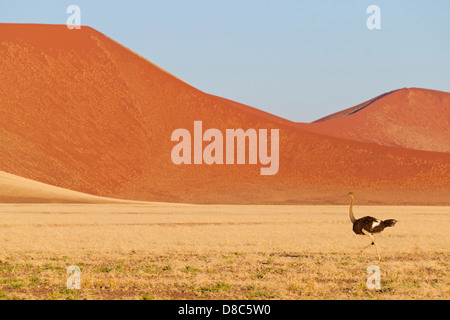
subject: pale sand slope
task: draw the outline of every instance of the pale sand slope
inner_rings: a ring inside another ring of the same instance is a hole
[[[134,201],[129,201],[91,195],[54,186],[21,177],[1,171],[0,172],[0,202],[13,203],[137,203]]]

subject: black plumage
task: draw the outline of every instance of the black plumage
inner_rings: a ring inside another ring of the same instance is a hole
[[[353,224],[353,230],[356,234],[361,235],[365,235],[362,231],[363,228],[365,230],[372,234],[376,233],[380,233],[382,231],[387,227],[393,227],[397,221],[393,219],[390,219],[383,221],[370,216],[366,216],[364,217],[356,220]]]

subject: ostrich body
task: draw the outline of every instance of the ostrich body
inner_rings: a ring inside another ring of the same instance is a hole
[[[354,215],[352,210],[354,202],[354,196],[351,191],[348,195],[352,198],[349,210],[350,219],[353,224],[353,231],[358,235],[366,235],[371,239],[371,243],[367,246],[362,249],[359,256],[361,257],[363,251],[372,245],[375,245],[379,262],[381,259],[377,244],[373,234],[382,232],[386,227],[393,227],[397,222],[395,219],[381,220],[370,216],[366,216],[359,219],[355,219]]]

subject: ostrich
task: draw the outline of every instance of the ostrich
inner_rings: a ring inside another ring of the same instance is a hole
[[[360,258],[363,252],[363,251],[372,245],[375,245],[378,258],[379,262],[381,259],[378,248],[373,233],[379,233],[387,227],[392,227],[398,222],[394,219],[389,219],[383,221],[370,216],[366,216],[359,219],[355,219],[352,209],[353,208],[354,198],[353,191],[347,194],[352,198],[349,210],[350,219],[353,224],[353,231],[358,235],[364,235],[368,236],[371,240],[371,244],[370,244],[362,249],[359,255]]]

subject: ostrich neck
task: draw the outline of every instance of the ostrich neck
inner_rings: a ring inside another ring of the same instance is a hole
[[[352,208],[353,206],[354,200],[353,196],[352,199],[349,210],[349,214],[351,222],[354,223],[356,220],[353,214]]]

